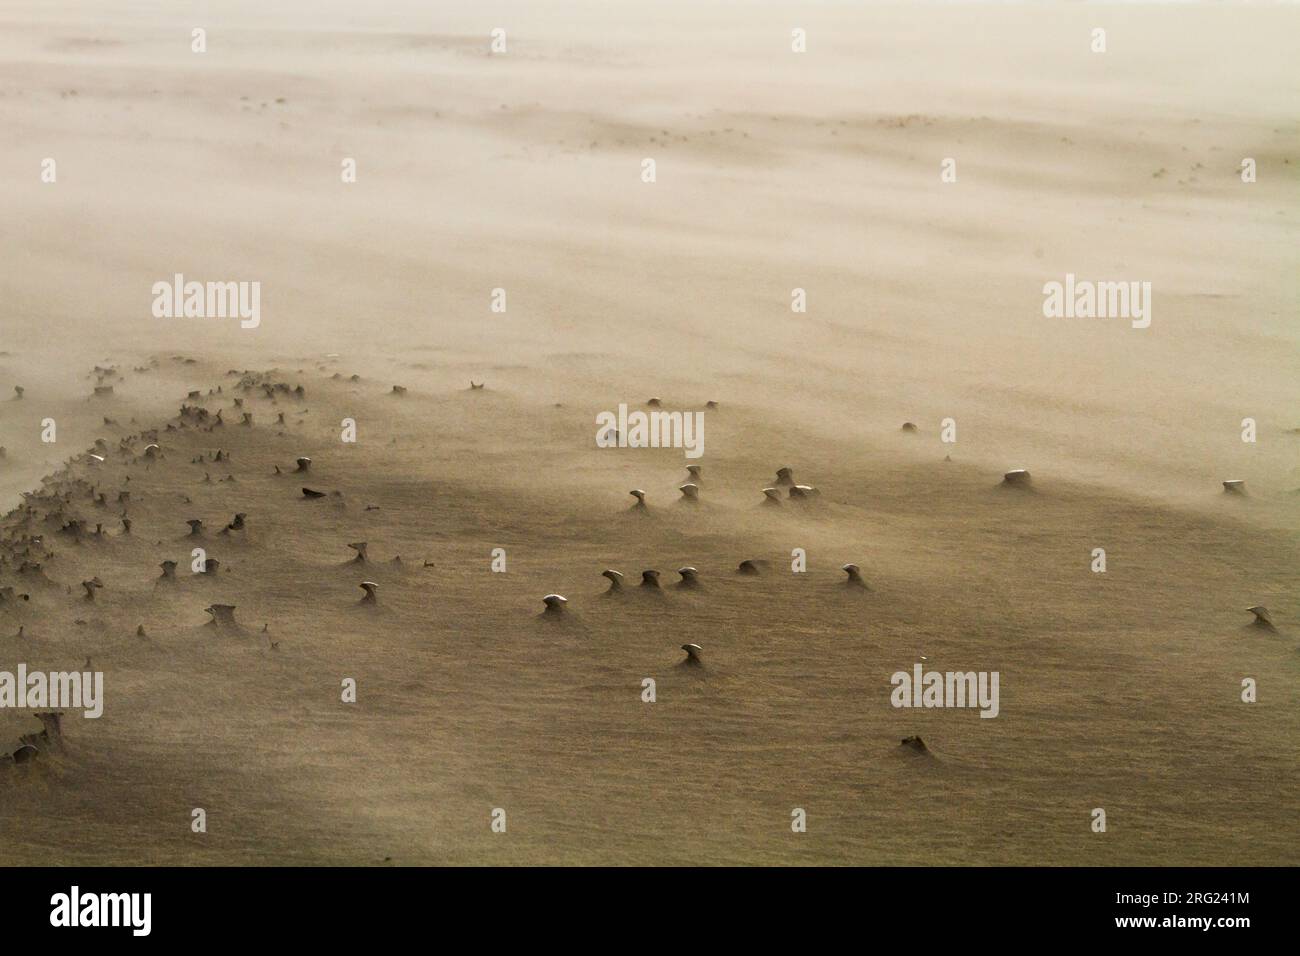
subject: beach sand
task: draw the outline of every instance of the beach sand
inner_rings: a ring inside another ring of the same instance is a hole
[[[0,589],[0,669],[103,671],[104,716],[64,715],[63,742],[24,766],[0,764],[0,864],[1296,864],[1300,782],[1300,408],[1296,175],[1300,162],[1292,6],[807,6],[706,2],[423,5],[103,3],[15,0],[0,15],[0,209],[0,446]],[[596,447],[596,415],[654,398],[668,411],[704,412],[704,451]],[[891,706],[891,674],[926,669],[1000,674],[1000,713]],[[1151,282],[1151,320],[1044,317],[1044,283],[1085,279]],[[261,322],[152,316],[154,282],[260,281]],[[765,507],[762,492],[783,465],[821,494]],[[29,711],[0,708],[0,755],[41,728]],[[18,573],[23,535],[42,534],[42,575]],[[191,574],[190,518],[218,571]],[[697,506],[678,502],[688,463],[703,466]],[[177,416],[183,403],[223,414],[224,426]],[[212,604],[235,605],[236,628],[209,625]],[[659,593],[636,588],[642,569],[662,572]],[[607,596],[606,567],[626,574],[625,592]],[[1033,474],[1029,490],[1001,484],[1015,467]],[[675,586],[684,565],[699,568],[699,589]],[[1251,605],[1268,607],[1275,629],[1252,626]],[[852,562],[869,587],[847,588],[841,565]],[[543,595],[567,596],[563,613],[543,615]],[[702,645],[703,664],[686,666],[682,643]],[[1107,52],[1089,51],[1093,27],[1107,29]],[[178,561],[176,582],[157,582],[163,559]],[[791,29],[807,30],[807,53],[791,53]],[[207,52],[191,53],[192,28],[207,29]],[[507,52],[490,53],[492,28],[506,29]],[[59,530],[72,517],[102,537]],[[163,458],[142,460],[154,428]]]

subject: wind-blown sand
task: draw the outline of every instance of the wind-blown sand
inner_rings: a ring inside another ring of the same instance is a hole
[[[1300,470],[1295,174],[1300,157],[1293,7],[809,7],[717,3],[428,6],[226,3],[218,10],[54,0],[9,4],[0,16],[0,275],[0,503],[0,585],[31,596],[0,605],[0,669],[103,670],[104,717],[64,716],[64,748],[0,770],[0,863],[439,863],[1292,864],[1299,862]],[[690,460],[678,449],[597,449],[595,415],[657,395],[667,410],[707,410],[699,504],[678,503]],[[890,707],[890,675],[924,658],[933,669],[1001,673],[1000,714]],[[151,285],[178,272],[195,279],[261,281],[262,323],[151,317]],[[1066,275],[1153,283],[1153,321],[1043,318],[1042,286]],[[62,512],[107,535],[73,541],[50,498],[21,498],[45,478],[75,495]],[[764,507],[762,490],[786,464],[820,496]],[[41,728],[30,712],[0,709],[0,754]],[[46,582],[18,573],[21,535],[42,534]],[[190,574],[190,518],[218,571]],[[220,429],[176,418],[182,403],[223,411]],[[239,389],[245,368],[306,394]],[[95,365],[117,367],[112,396],[92,397]],[[139,436],[154,428],[164,458],[146,466]],[[1004,471],[1030,470],[1032,491],[1000,487]],[[208,624],[215,604],[235,605],[236,629]],[[493,26],[507,28],[509,53],[487,54]],[[1268,606],[1277,629],[1252,627],[1249,606]],[[1089,29],[1107,27],[1109,52],[1089,53]],[[190,53],[189,29],[207,26],[208,53]],[[809,53],[788,52],[793,26],[809,30]],[[847,587],[842,564],[859,564],[868,589]],[[624,593],[607,595],[606,567],[625,573]],[[104,507],[69,482],[81,478],[108,494]],[[658,593],[636,587],[648,567],[662,572]],[[339,182],[344,157],[358,159],[358,183]],[[942,158],[957,158],[958,182],[939,182]],[[791,549],[807,549],[808,572],[791,574]],[[567,597],[563,613],[543,615],[543,595]],[[1255,157],[1259,182],[1243,184],[1237,166]],[[508,312],[488,310],[493,288],[508,290]],[[794,287],[808,290],[808,313],[790,312]],[[699,568],[699,588],[676,587],[686,565]],[[702,665],[685,666],[684,642],[703,646]],[[42,158],[57,159],[57,183],[40,182]],[[640,182],[642,158],[657,159],[657,183]],[[190,832],[194,807],[208,811],[208,833]],[[102,465],[82,455],[100,437],[108,444]],[[1258,681],[1258,703],[1240,701],[1244,677]],[[339,441],[342,419],[356,419],[358,442]],[[178,561],[175,583],[158,582],[162,560]],[[790,832],[794,807],[807,810],[808,832]],[[958,442],[940,442],[940,420],[952,417]],[[918,733],[928,754],[898,745]]]

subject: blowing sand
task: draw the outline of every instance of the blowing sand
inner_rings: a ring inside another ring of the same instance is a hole
[[[1300,799],[1300,466],[1295,175],[1300,159],[1294,6],[808,6],[703,2],[426,5],[105,3],[16,0],[0,11],[0,275],[0,504],[0,671],[103,671],[104,716],[69,714],[33,760],[0,763],[0,864],[440,863],[1297,864]],[[703,412],[705,451],[596,447],[597,415],[654,398],[664,411]],[[1000,713],[891,707],[891,677],[915,666],[1001,674]],[[261,320],[154,318],[152,286],[179,273],[196,280],[261,282]],[[1152,321],[1044,317],[1042,287],[1065,278],[1151,282]],[[43,731],[32,710],[0,709],[0,755]],[[793,27],[808,30],[808,53],[790,53]],[[488,52],[495,26],[507,29],[507,53]],[[207,28],[207,53],[190,52],[193,27]],[[1107,53],[1088,50],[1095,26],[1107,28]]]

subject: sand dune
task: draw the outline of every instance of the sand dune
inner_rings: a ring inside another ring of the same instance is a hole
[[[863,6],[693,3],[461,7],[227,4],[204,13],[210,52],[189,53],[194,13],[168,4],[11,3],[0,17],[0,194],[6,299],[0,319],[0,670],[103,671],[104,716],[64,715],[55,741],[31,710],[0,708],[0,754],[38,751],[22,764],[0,760],[0,863],[329,864],[1296,864],[1300,502],[1294,171],[1300,161],[1289,7]],[[1043,317],[1043,284],[1066,276],[1152,282],[1153,323]],[[1001,674],[1000,714],[891,706],[891,674],[924,666]],[[153,318],[150,287],[175,275],[262,283],[262,320]],[[598,413],[658,408],[705,415],[705,453],[595,446]],[[1104,58],[1086,47],[1099,17],[1111,36]],[[487,30],[507,27],[511,52],[489,55]],[[809,54],[788,53],[794,25],[809,30]],[[58,183],[40,182],[42,158],[58,159]],[[958,182],[940,183],[942,158],[957,158]],[[358,159],[358,182],[339,182],[344,157]],[[1094,807],[1107,808],[1108,833],[1090,831]],[[655,184],[638,179],[644,157],[658,160]],[[1247,186],[1237,169],[1248,155],[1261,173]],[[791,832],[792,809],[807,810],[808,832]]]

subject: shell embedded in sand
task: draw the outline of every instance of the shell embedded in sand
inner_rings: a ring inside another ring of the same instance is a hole
[[[678,573],[681,578],[681,584],[684,586],[693,586],[698,584],[699,580],[699,572],[695,567],[687,566],[678,569]]]
[[[94,601],[94,590],[103,588],[103,584],[97,576],[90,579],[82,581],[81,586],[86,590],[86,599]]]
[[[308,457],[300,457],[296,459],[296,472],[305,472],[309,470],[312,462],[312,459]]]
[[[902,423],[901,430],[907,432],[915,432],[918,430],[916,425],[909,421]]]
[[[187,523],[190,527],[190,536],[196,536],[201,534],[203,527],[203,521],[200,519],[189,519]]]
[[[543,601],[546,606],[546,613],[557,613],[563,611],[564,607],[568,602],[564,596],[554,593],[543,596]]]
[[[160,567],[163,571],[162,578],[175,578],[175,570],[177,566],[177,562],[173,560],[166,560],[160,563]]]
[[[376,582],[370,581],[362,581],[359,586],[365,591],[365,595],[362,600],[363,603],[377,603],[377,591],[380,587]]]
[[[1003,483],[1007,485],[1016,486],[1028,486],[1031,480],[1029,472],[1024,469],[1014,469],[1004,474]]]
[[[65,715],[65,711],[39,711],[32,714],[42,723],[42,731],[36,734],[24,735],[21,739],[29,745],[41,744],[61,748],[63,739],[61,718]],[[93,671],[91,661],[88,656],[82,669],[86,671]]]
[[[782,467],[777,470],[776,483],[779,486],[786,486],[794,484],[791,467]]]
[[[865,585],[865,582],[861,576],[860,568],[855,564],[850,563],[842,565],[841,569],[847,574],[847,583],[858,585]]]
[[[353,560],[358,563],[365,563],[367,560],[367,551],[368,543],[364,541],[349,543],[348,547],[357,552],[356,556]]]
[[[680,486],[679,490],[682,494],[684,500],[693,501],[698,501],[699,487],[693,483],[687,483]]]
[[[762,489],[765,498],[763,504],[770,504],[780,505],[782,502],[780,491],[777,487],[766,487]]]
[[[621,572],[611,569],[602,570],[602,576],[610,580],[610,590],[618,590],[622,588],[623,584],[624,576]]]
[[[760,573],[760,566],[753,560],[742,560],[738,566],[738,572],[742,574],[752,575],[756,575]]]
[[[660,399],[656,397],[651,397],[646,402],[647,406],[654,407],[660,407],[662,403]]]
[[[217,604],[212,604],[204,610],[213,617],[210,624],[221,625],[235,625],[234,612],[237,607],[233,605]]]
[[[1226,480],[1222,482],[1225,493],[1244,494],[1245,490],[1245,480],[1235,479],[1237,480]]]
[[[393,385],[391,393],[393,395],[400,396],[405,395],[407,391],[406,387],[397,385]]]
[[[702,646],[692,643],[681,644],[681,649],[687,653],[687,663],[699,664],[702,663]]]
[[[690,480],[695,483],[699,483],[701,479],[702,466],[697,464],[692,464],[687,466],[688,473],[691,477]]]
[[[646,494],[644,490],[638,489],[633,489],[628,493],[637,499],[639,505],[645,505]]]
[[[34,747],[29,744],[24,744],[15,750],[12,755],[13,761],[17,764],[27,763],[35,759],[39,755],[39,751]]]
[[[798,484],[790,487],[788,493],[789,498],[796,499],[802,499],[814,497],[820,494],[819,490],[813,486]]]
[[[326,493],[324,492],[317,491],[307,487],[303,487],[301,490],[303,497],[311,499],[316,499],[326,497]]]
[[[1273,624],[1270,613],[1266,607],[1257,605],[1247,608],[1247,611],[1253,614],[1255,618],[1253,624],[1272,627]]]
[[[923,739],[918,735],[914,735],[901,739],[901,746],[907,747],[913,750],[920,752],[928,751],[928,748]]]
[[[642,571],[642,578],[640,586],[643,587],[656,588],[660,587],[659,580],[659,571],[651,569]]]

